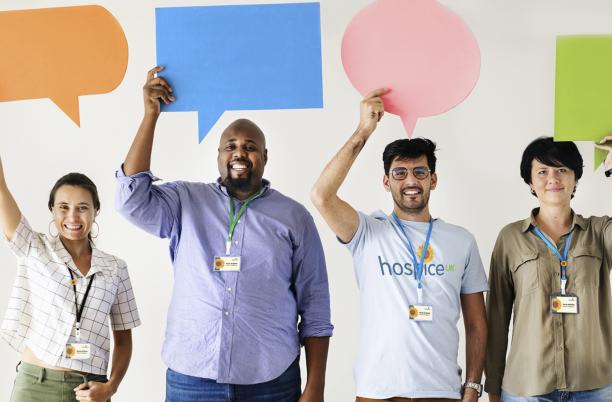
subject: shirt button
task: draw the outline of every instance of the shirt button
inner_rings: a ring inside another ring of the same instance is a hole
[[[232,288],[231,290],[231,287],[228,287],[227,290],[229,292],[231,292]]]
[[[559,272],[555,272],[554,275],[555,277],[559,277],[560,273]]]
[[[226,316],[229,315],[229,311],[226,310],[225,313]]]
[[[558,347],[558,351],[559,349],[560,351],[563,350],[563,346],[561,345],[559,345]]]
[[[241,220],[238,220],[237,223],[240,224],[241,222]]]
[[[238,245],[238,241],[237,240],[233,243],[236,245]]]

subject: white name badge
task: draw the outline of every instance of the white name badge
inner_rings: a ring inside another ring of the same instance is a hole
[[[87,343],[70,343],[66,344],[65,351],[65,357],[69,359],[79,360],[83,360],[91,358],[91,345]]]
[[[241,256],[214,256],[213,270],[216,271],[239,272],[241,264]]]
[[[426,305],[409,305],[409,319],[417,321],[433,321],[433,307]]]
[[[568,295],[554,294],[550,296],[550,309],[551,313],[556,314],[579,314],[579,297],[572,295]]]

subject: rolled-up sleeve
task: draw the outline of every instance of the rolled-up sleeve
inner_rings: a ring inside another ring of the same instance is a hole
[[[500,395],[505,368],[509,326],[512,313],[514,298],[514,288],[511,276],[508,272],[508,266],[504,241],[504,231],[502,230],[495,244],[491,259],[489,278],[489,291],[486,302],[487,312],[488,335],[485,365],[485,390],[490,394]]]
[[[295,276],[295,284],[298,314],[301,318],[298,327],[301,344],[305,343],[303,338],[312,337],[332,337],[333,329],[330,318],[330,300],[329,289],[325,258],[320,238],[313,220],[310,214],[306,214],[302,228],[301,238],[294,252],[293,261]]]
[[[125,175],[122,166],[116,173],[118,184],[115,202],[116,210],[128,220],[145,231],[159,237],[164,238],[170,237],[180,219],[180,201],[178,183],[165,183],[161,185],[152,184],[159,179],[154,176],[151,171],[143,171],[130,176]]]

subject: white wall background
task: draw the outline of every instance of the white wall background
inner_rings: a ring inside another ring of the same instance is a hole
[[[477,238],[486,265],[499,229],[505,224],[525,217],[536,203],[518,174],[521,151],[534,137],[553,134],[555,37],[561,34],[611,33],[612,2],[605,0],[460,0],[441,0],[465,19],[478,39],[482,55],[481,77],[474,91],[465,102],[446,114],[418,121],[414,135],[432,138],[439,144],[439,185],[431,197],[432,214],[468,228]],[[113,173],[125,156],[143,113],[141,90],[147,70],[155,65],[154,7],[228,4],[228,0],[210,1],[184,1],[105,0],[97,2],[115,15],[124,28],[131,52],[124,82],[111,94],[80,97],[81,125],[80,129],[48,99],[0,103],[0,150],[9,185],[22,210],[36,229],[45,232],[51,216],[45,207],[49,189],[58,177],[72,170],[89,174],[101,190],[102,212],[98,220],[100,225],[99,247],[127,259],[144,325],[134,330],[135,347],[130,369],[114,401],[163,401],[165,370],[160,358],[172,277],[166,242],[145,234],[118,216],[113,209],[115,182]],[[160,118],[152,163],[154,174],[167,180],[177,179],[211,181],[217,177],[216,148],[221,130],[236,117],[247,117],[260,124],[267,136],[270,160],[265,176],[282,192],[304,203],[316,217],[327,256],[335,331],[329,354],[326,399],[333,402],[355,400],[351,368],[356,355],[358,320],[358,296],[349,253],[339,245],[309,201],[308,194],[321,169],[357,126],[359,96],[344,74],[340,58],[340,46],[343,32],[350,20],[370,0],[321,0],[324,94],[325,109],[312,110],[250,111],[225,113],[202,144],[197,143],[196,113],[167,113]],[[360,156],[340,193],[359,210],[391,209],[392,201],[381,185],[382,167],[381,156],[384,145],[405,135],[398,117],[387,115]],[[593,174],[593,146],[588,143],[579,143],[587,167],[572,205],[582,215],[609,215],[612,186],[599,170]],[[19,355],[2,342],[0,346],[0,401],[8,401]],[[7,247],[0,247],[0,310],[4,312],[15,273],[16,262]],[[0,10],[88,4],[75,1],[2,0]],[[464,365],[464,342],[462,337],[459,360]],[[11,62],[0,55],[1,62]],[[231,4],[248,3],[236,0]]]

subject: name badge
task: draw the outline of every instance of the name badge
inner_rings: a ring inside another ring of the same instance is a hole
[[[568,295],[554,294],[550,296],[550,309],[551,313],[556,314],[579,314],[579,297],[572,295]]]
[[[216,271],[239,272],[241,264],[241,256],[214,256],[213,270]]]
[[[409,305],[409,319],[417,321],[433,321],[433,307],[426,305]]]
[[[65,357],[69,359],[80,360],[85,360],[91,358],[91,345],[87,343],[70,343],[66,344],[65,351]]]

